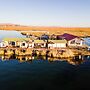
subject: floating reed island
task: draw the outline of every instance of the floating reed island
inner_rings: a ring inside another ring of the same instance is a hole
[[[87,49],[82,49],[82,52],[79,48],[79,50],[73,48],[73,49],[66,48],[60,49],[44,49],[46,48],[38,49],[24,48],[0,48],[0,55],[3,56],[8,56],[6,55],[15,56],[13,55],[18,56],[43,56],[53,58],[63,59],[72,58],[76,56],[77,55],[90,55],[90,52],[88,51],[85,50]]]

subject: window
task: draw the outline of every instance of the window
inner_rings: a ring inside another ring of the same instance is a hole
[[[78,42],[75,44],[80,45],[80,43]]]
[[[74,40],[69,43],[71,44],[75,44],[75,40]]]
[[[41,45],[44,46],[44,44]]]
[[[25,43],[22,43],[22,46],[25,46]]]
[[[4,46],[4,43],[1,45]]]
[[[11,42],[11,45],[15,46],[15,42]]]

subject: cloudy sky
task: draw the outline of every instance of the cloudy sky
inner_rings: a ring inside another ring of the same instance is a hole
[[[0,0],[0,23],[9,23],[25,25],[42,26],[60,26],[83,27],[90,27],[90,0]]]

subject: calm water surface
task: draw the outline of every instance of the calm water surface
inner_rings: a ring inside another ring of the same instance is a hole
[[[19,60],[15,59],[4,60],[4,61],[0,59],[0,90],[68,90],[77,89],[81,90],[82,89],[86,89],[84,90],[90,89],[90,57],[85,56],[84,62],[79,65],[72,65],[70,64],[66,61],[55,61],[51,62],[47,60],[36,60],[24,62],[21,63]]]
[[[84,38],[85,42],[89,47],[90,45],[90,37],[88,38]]]
[[[14,38],[19,37],[17,38],[22,37],[26,37],[24,36],[19,32],[17,31],[12,31],[0,30],[0,41],[4,38]]]

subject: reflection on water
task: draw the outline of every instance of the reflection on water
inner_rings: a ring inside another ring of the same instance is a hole
[[[0,90],[54,90],[52,89],[57,90],[76,90],[77,89],[82,90],[80,89],[89,90],[90,88],[89,86],[90,82],[90,56],[84,56],[81,58],[76,56],[76,57],[70,59],[64,60],[53,58],[48,57],[46,60],[46,57],[41,57],[23,56],[0,56]]]
[[[70,64],[75,65],[79,65],[83,63],[84,62],[88,62],[86,61],[90,60],[90,56],[87,55],[83,56],[76,56],[72,58],[62,59],[49,57],[47,56],[41,56],[43,55],[37,56],[17,56],[13,55],[11,56],[7,55],[9,56],[5,55],[7,56],[0,56],[0,57],[2,61],[9,60],[18,60],[20,62],[33,62],[35,60],[44,60],[42,61],[48,60],[46,61],[50,62],[62,61],[63,62],[64,61],[69,63]]]

